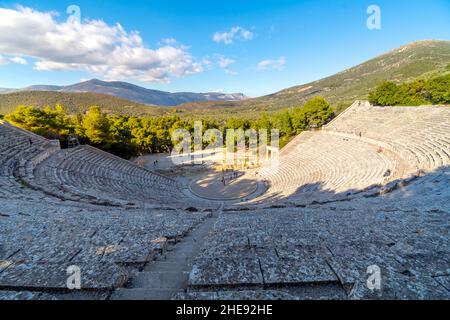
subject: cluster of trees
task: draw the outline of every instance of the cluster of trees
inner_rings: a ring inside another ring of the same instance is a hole
[[[433,104],[431,105],[441,105],[450,104],[450,74],[445,75],[426,80],[418,80],[408,83],[398,85],[393,82],[384,82],[377,86],[376,90],[369,94],[369,100],[372,104],[382,106],[416,106]]]
[[[76,135],[81,143],[89,144],[122,157],[127,158],[141,153],[158,152],[166,152],[171,146],[171,134],[175,129],[187,127],[189,123],[181,120],[178,116],[144,117],[116,115],[107,115],[97,106],[92,106],[85,114],[71,114],[63,107],[57,105],[53,108],[47,107],[43,109],[27,106],[20,106],[12,113],[5,116],[5,120],[33,132],[50,139],[59,139],[63,147],[67,145],[68,135]]]
[[[280,146],[285,145],[291,137],[310,128],[318,128],[333,118],[334,113],[329,103],[321,97],[316,97],[309,101],[303,106],[285,110],[272,114],[263,114],[257,119],[230,118],[223,122],[207,119],[183,119],[176,115],[171,115],[154,117],[146,116],[116,115],[108,115],[102,111],[100,107],[92,106],[85,114],[71,114],[59,104],[53,108],[47,107],[43,109],[27,106],[20,106],[12,113],[5,116],[6,120],[14,124],[51,139],[60,139],[63,146],[67,145],[67,139],[69,135],[76,135],[82,143],[87,143],[125,158],[147,153],[169,152],[173,147],[172,134],[176,129],[185,129],[192,133],[194,129],[194,122],[201,120],[203,125],[203,130],[216,129],[222,132],[225,138],[227,129],[265,129],[269,130],[277,128],[280,132]]]

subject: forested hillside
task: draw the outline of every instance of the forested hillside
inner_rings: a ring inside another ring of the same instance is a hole
[[[14,111],[19,105],[32,106],[38,108],[43,108],[47,106],[51,106],[62,105],[68,112],[73,114],[87,111],[89,107],[94,105],[101,107],[103,111],[109,114],[151,115],[162,115],[172,110],[169,108],[155,107],[145,105],[108,95],[93,93],[69,93],[41,91],[25,91],[0,95],[0,114],[4,115]]]

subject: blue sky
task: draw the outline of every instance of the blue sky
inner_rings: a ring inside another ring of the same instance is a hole
[[[150,88],[171,91],[187,91],[204,92],[211,91],[242,92],[250,96],[269,94],[288,87],[309,82],[341,71],[401,45],[424,39],[450,40],[450,0],[416,0],[326,1],[266,1],[262,0],[220,1],[92,1],[42,1],[0,1],[0,18],[11,23],[0,22],[0,88],[14,88],[37,84],[70,84],[94,77],[107,80],[123,80]],[[365,24],[369,16],[365,10],[373,3],[381,8],[381,30],[369,30]],[[63,25],[68,18],[66,8],[75,3],[81,10],[81,27]],[[99,20],[103,21],[103,25],[92,23]],[[113,45],[119,48],[112,54]],[[45,48],[39,47],[43,42],[47,44]],[[134,30],[139,33],[136,41]],[[33,23],[27,23],[28,15]],[[53,11],[51,17],[44,15]],[[122,28],[116,28],[118,22]]]

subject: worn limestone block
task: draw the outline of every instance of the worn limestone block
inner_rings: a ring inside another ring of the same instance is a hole
[[[22,300],[20,301],[27,300],[56,300],[56,299],[53,295],[45,293],[40,292],[22,291],[0,291],[0,300],[9,300],[7,301],[16,300]]]
[[[189,286],[204,286],[208,287],[223,286],[234,286],[261,285],[263,284],[263,280],[260,269],[258,259],[242,258],[243,259],[220,258],[216,258],[212,259],[199,259],[194,262],[189,278]]]
[[[327,259],[328,264],[333,270],[344,287],[349,290],[359,281],[366,281],[369,276],[367,273],[367,268],[375,265],[380,268],[382,274],[388,271],[393,274],[402,272],[404,270],[400,263],[391,255],[387,252],[388,248],[364,243],[352,243],[354,244],[344,245],[340,244],[328,247],[331,252]]]
[[[250,300],[254,301],[259,300],[257,301],[264,300],[298,300],[299,298],[285,291],[281,290],[242,290],[238,291],[217,291],[217,298],[220,300]]]
[[[440,284],[447,290],[450,292],[450,276],[438,276],[433,278],[435,279],[434,280],[438,282]]]
[[[403,274],[387,269],[382,269],[381,288],[380,290],[370,290],[365,280],[358,280],[349,295],[349,299],[371,299],[394,300],[413,300],[418,299],[422,300],[439,299],[450,299],[450,292],[437,281],[431,277],[425,276],[417,276],[413,274]]]
[[[399,260],[406,269],[417,274],[422,274],[428,276],[450,276],[450,252],[430,252],[426,254],[420,253],[413,253],[403,254],[397,256],[398,262]]]
[[[237,245],[234,241],[229,244],[224,245],[219,247],[206,247],[201,253],[201,257],[212,259],[217,258],[238,259],[247,258],[254,259],[258,256],[254,246],[244,245]]]
[[[0,287],[11,287],[43,289],[63,289],[67,287],[66,282],[67,278],[66,269],[64,265],[52,263],[46,263],[31,262],[27,263],[14,264],[7,268],[7,269],[0,273]]]
[[[140,264],[145,263],[151,260],[156,251],[158,251],[159,246],[155,246],[150,243],[143,243],[139,242],[135,243],[131,242],[125,242],[117,246],[109,252],[104,254],[104,258],[122,264]]]
[[[290,286],[295,285],[318,284],[337,282],[338,279],[328,265],[324,256],[319,253],[315,253],[298,251],[292,253],[292,257],[287,257],[287,253],[282,255],[285,257],[273,255],[267,255],[263,257],[260,257],[260,262],[265,284],[274,285],[283,285]]]
[[[189,301],[197,300],[210,301],[214,300],[218,300],[218,296],[217,292],[213,291],[212,292],[202,291],[191,291],[193,292],[188,292],[176,293],[172,298],[172,300],[191,300]]]
[[[82,257],[78,257],[65,266],[66,270],[69,265],[74,265],[80,267],[81,283],[81,288],[84,290],[88,289],[103,290],[107,290],[122,287],[126,284],[129,279],[130,275],[126,268],[120,266],[120,265],[99,259],[82,260]]]

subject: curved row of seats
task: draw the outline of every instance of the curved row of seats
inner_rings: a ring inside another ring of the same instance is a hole
[[[432,171],[436,169],[450,164],[450,107],[383,107],[361,106],[355,105],[323,130],[332,133],[341,133],[359,137],[363,140],[369,139],[387,144],[402,157],[413,165],[416,170]]]
[[[208,216],[208,212],[192,212],[172,208],[174,201],[168,201],[169,197],[176,199],[176,187],[172,181],[90,147],[82,147],[69,151],[75,154],[65,160],[78,161],[73,169],[71,161],[56,162],[65,169],[56,169],[60,174],[52,176],[45,163],[61,160],[66,151],[62,151],[57,143],[32,134],[0,121],[0,299],[11,296],[11,292],[31,291],[30,298],[38,297],[43,291],[51,298],[64,298],[67,291],[67,267],[75,265],[81,269],[82,289],[76,298],[107,298],[112,289],[123,286],[133,274],[136,267],[140,268],[163,252],[168,244],[184,236]],[[102,187],[104,197],[114,187],[118,188],[110,197],[125,195],[130,199],[142,189],[142,197],[155,193],[155,197],[146,199],[148,203],[158,205],[133,208],[95,205],[94,201],[76,201],[60,190],[54,193],[45,192],[59,182],[65,188],[72,188],[73,194],[83,195],[82,188],[91,185],[97,193]],[[48,180],[36,177],[45,167],[48,171]],[[161,193],[167,195],[166,202],[159,201]],[[138,181],[132,190],[132,180]],[[69,170],[81,168],[83,172]]]
[[[28,290],[40,292],[64,292],[67,288],[67,268],[74,265],[80,268],[83,292],[95,290],[107,295],[113,288],[122,287],[133,274],[133,268],[141,268],[164,251],[168,244],[184,236],[208,215],[204,213],[192,213],[181,210],[154,209],[150,210],[121,208],[96,206],[78,202],[56,202],[46,199],[35,201],[25,200],[25,190],[22,194],[23,199],[2,199],[0,206],[0,287],[4,290]]]
[[[287,152],[282,151],[277,169],[269,168],[261,169],[261,176],[270,183],[269,191],[257,200],[274,199],[304,197],[308,194],[312,195],[319,190],[322,194],[326,191],[334,194],[351,190],[358,190],[381,184],[397,176],[398,164],[387,152],[380,152],[376,146],[355,140],[319,132],[312,134],[307,132],[304,140],[298,138],[298,144]]]
[[[127,205],[136,205],[146,207],[175,207],[180,208],[189,206],[189,202],[176,181],[143,168],[123,159],[89,146],[80,146],[73,149],[61,150],[58,141],[49,140],[6,123],[2,122],[0,126],[0,159],[2,172],[0,176],[1,191],[0,196],[21,198],[21,190],[25,188],[28,195],[35,195],[39,198],[45,195],[65,200],[82,201],[96,204],[120,206]],[[196,205],[205,206],[201,202]]]
[[[21,198],[25,187],[20,183],[16,177],[22,173],[21,169],[23,164],[30,161],[36,162],[40,157],[47,156],[59,150],[59,142],[51,141],[0,121],[0,186],[0,198]],[[31,196],[41,196],[39,193],[37,194],[31,190],[27,190],[27,195],[30,199]]]
[[[264,297],[275,295],[275,298],[294,299],[450,299],[450,292],[447,283],[450,264],[450,242],[448,236],[449,219],[450,171],[441,169],[404,188],[392,192],[384,197],[359,198],[348,201],[298,208],[291,206],[273,206],[269,208],[248,208],[244,213],[239,210],[228,210],[220,217],[205,241],[195,260],[189,279],[189,287],[185,299],[213,299],[226,292],[229,299],[240,299],[246,295]],[[386,280],[379,292],[370,290],[366,286],[367,268],[374,264],[380,267]]]
[[[37,184],[46,186],[49,192],[70,193],[79,197],[105,199],[112,201],[119,200],[126,203],[135,201],[164,204],[165,203],[173,205],[182,199],[179,187],[176,182],[171,179],[152,172],[127,161],[89,146],[80,146],[76,148],[61,151],[42,162],[34,171],[34,179]]]
[[[315,191],[321,190],[320,195],[324,197],[324,191],[328,191],[330,196],[364,191],[376,186],[381,186],[392,180],[404,178],[422,172],[429,172],[450,165],[450,107],[372,107],[366,103],[356,103],[319,132],[304,132],[282,150],[278,169],[268,168],[261,170],[262,176],[270,185],[269,192],[255,200],[262,203],[268,199],[309,199],[316,202]]]

